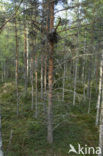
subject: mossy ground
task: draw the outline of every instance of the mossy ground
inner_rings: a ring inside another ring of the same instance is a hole
[[[6,155],[7,156],[48,156],[49,153],[52,149],[52,156],[74,156],[76,155],[72,153],[70,154],[72,155],[68,154],[69,146],[69,144],[73,144],[76,148],[79,142],[82,146],[86,145],[95,147],[98,146],[98,130],[95,126],[96,99],[96,97],[93,97],[91,101],[91,110],[89,114],[88,113],[88,102],[84,102],[81,100],[80,102],[76,101],[76,106],[72,106],[72,96],[70,95],[65,95],[65,101],[59,101],[59,99],[55,97],[54,98],[53,104],[54,124],[54,142],[52,146],[48,145],[46,139],[47,135],[46,122],[46,116],[43,110],[43,107],[44,101],[46,105],[47,104],[47,100],[43,101],[39,98],[38,99],[38,117],[36,120],[34,116],[35,110],[31,112],[31,88],[28,88],[28,91],[26,96],[24,95],[24,91],[23,86],[19,86],[19,102],[20,106],[19,108],[20,112],[19,117],[17,117],[16,112],[16,91],[15,84],[13,83],[6,83],[1,86],[0,92],[0,96],[1,102],[0,102],[2,110],[2,129],[3,145],[3,149]],[[12,133],[12,139],[10,139],[11,131]]]

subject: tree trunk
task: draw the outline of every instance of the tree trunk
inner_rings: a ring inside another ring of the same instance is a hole
[[[15,32],[16,46],[16,70],[15,74],[16,84],[16,90],[17,104],[17,117],[19,114],[19,99],[18,95],[19,97],[18,90],[18,37],[17,26],[16,17],[15,20]]]
[[[27,82],[28,84],[28,80],[29,70],[29,44],[28,31],[28,26],[26,30],[27,34],[26,32],[27,36]]]
[[[44,112],[46,116],[47,110],[46,100],[47,96],[47,53],[45,56],[45,63],[44,76]]]
[[[45,57],[45,65],[44,78],[44,87],[45,95],[46,97],[47,87],[47,54]]]
[[[102,99],[100,111],[100,119],[99,132],[99,146],[101,149],[102,153],[97,156],[103,156],[103,91],[102,93]],[[103,76],[103,49],[102,51],[102,55],[101,59],[102,57],[101,63],[101,67],[102,69],[100,69],[102,73],[99,73]],[[103,84],[102,87],[103,89]]]
[[[78,33],[77,40],[77,46],[78,44],[77,49],[76,55],[77,59],[76,57],[75,69],[74,80],[74,88],[73,101],[73,105],[75,105],[76,97],[76,91],[77,85],[76,87],[77,83],[76,85],[77,81],[77,77],[78,67],[78,63],[79,59],[78,61],[79,49],[79,32],[80,24],[78,21],[78,26],[77,35]],[[79,21],[80,9],[79,7],[77,11],[78,19]],[[79,3],[79,0],[78,1]]]
[[[65,82],[66,70],[66,64],[64,62],[64,66],[63,77],[63,84],[62,97],[62,101],[64,101],[64,96],[65,86]]]
[[[2,138],[1,127],[2,127],[1,124],[1,109],[0,111],[0,156],[3,156],[4,155],[2,149]]]
[[[35,99],[35,118],[39,117],[38,116],[38,80],[37,67],[37,56],[35,54],[35,84],[36,88]]]
[[[25,95],[27,92],[27,36],[26,23],[24,25],[24,57],[25,71]]]
[[[41,99],[43,99],[43,54],[41,54]]]
[[[4,81],[4,63],[1,63],[2,71],[2,77],[1,80],[3,84]]]
[[[3,66],[3,70],[4,82],[6,81],[6,62],[4,60]]]
[[[53,95],[52,91],[53,87],[52,89],[53,85],[53,58],[52,54],[53,50],[53,45],[51,42],[50,46],[50,50],[51,50],[50,54],[49,63],[49,67],[48,80],[49,85],[48,83],[49,86],[48,99],[48,142],[51,143],[53,142],[53,128],[52,125],[53,127],[52,123],[53,125],[52,121],[53,123],[52,118],[52,93]]]
[[[53,142],[53,123],[52,108],[52,104],[53,106],[52,100],[53,92],[52,94],[53,86],[53,56],[54,48],[54,44],[53,42],[49,42],[49,48],[50,52],[49,61],[49,66],[48,81],[48,85],[49,89],[48,94],[48,128],[47,126],[48,130],[47,135],[47,140],[49,144],[52,144]],[[50,21],[50,32],[51,32],[54,26],[54,1],[50,0],[48,1],[52,3],[49,4]]]
[[[87,95],[89,105],[88,106],[88,114],[90,112],[91,100],[91,90],[90,86],[91,78],[91,70],[89,69],[93,68],[91,66],[91,62],[89,66],[88,77],[88,82]],[[92,59],[92,58],[91,57],[91,59]]]
[[[74,88],[73,101],[73,105],[75,105],[76,97],[76,88],[77,78],[77,74],[78,66],[77,68],[78,64],[78,57],[76,61],[75,69],[74,82]]]
[[[102,70],[103,66],[102,68],[103,64],[103,60],[101,60],[100,65],[100,72],[99,85],[99,90],[97,103],[97,107],[96,120],[96,127],[98,125],[99,119],[100,105],[101,98],[102,88],[102,72],[103,68]]]
[[[90,113],[91,107],[91,89],[90,87],[89,99],[89,104],[88,109],[88,113]]]
[[[32,48],[31,61],[31,79],[32,93],[32,101],[31,110],[35,109],[34,108],[34,76],[33,75],[34,69],[33,65],[34,67],[34,65],[33,61],[34,63],[33,58],[33,50]]]

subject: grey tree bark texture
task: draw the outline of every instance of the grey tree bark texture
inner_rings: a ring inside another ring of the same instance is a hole
[[[102,100],[100,110],[100,119],[99,132],[99,147],[100,147],[102,152],[100,152],[102,153],[97,156],[103,156],[103,91],[102,93]],[[103,49],[102,52],[102,61],[101,59],[102,63],[101,61],[102,69],[102,76],[103,74]],[[103,85],[102,83],[102,87],[103,89]]]
[[[100,72],[99,85],[99,90],[97,102],[97,107],[96,120],[96,126],[97,126],[99,122],[99,118],[100,106],[101,99],[102,87],[102,71],[103,69],[102,68],[103,64],[103,60],[101,58],[100,67]]]
[[[1,123],[1,109],[0,111],[0,156],[3,156],[4,155],[2,149],[2,137],[1,126],[2,128]]]
[[[18,86],[18,35],[17,24],[16,17],[15,20],[15,32],[16,46],[16,68],[15,75],[16,85],[16,89],[17,103],[17,116],[19,116],[19,99]]]

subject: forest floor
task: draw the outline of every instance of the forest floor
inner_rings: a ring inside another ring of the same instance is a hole
[[[96,110],[95,106],[96,104],[96,100],[95,95],[93,99],[92,97],[91,104],[91,110],[89,114],[88,113],[88,104],[89,103],[85,102],[76,103],[76,106],[72,106],[72,98],[65,99],[65,101],[54,101],[53,105],[54,123],[54,142],[52,146],[48,145],[46,139],[47,136],[46,131],[46,116],[43,110],[43,107],[44,101],[39,98],[38,99],[38,117],[36,120],[34,116],[35,110],[31,112],[31,88],[28,88],[27,95],[23,94],[24,90],[22,84],[19,88],[19,104],[20,104],[19,108],[20,112],[19,117],[17,117],[16,112],[16,89],[14,83],[10,83],[5,83],[1,85],[0,94],[0,102],[2,110],[1,109],[2,115],[2,133],[3,145],[3,149],[6,154],[6,156],[49,156],[49,152],[52,151],[52,152],[51,156],[74,156],[76,155],[72,153],[70,154],[72,155],[68,154],[69,148],[70,150],[69,144],[71,144],[77,147],[78,143],[82,145],[83,146],[87,145],[91,147],[95,147],[98,146],[98,130],[95,126],[95,116]],[[44,102],[47,104],[47,101]]]

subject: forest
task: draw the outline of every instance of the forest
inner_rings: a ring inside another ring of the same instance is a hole
[[[0,0],[0,156],[78,156],[103,156],[103,90],[103,39],[103,0]]]

